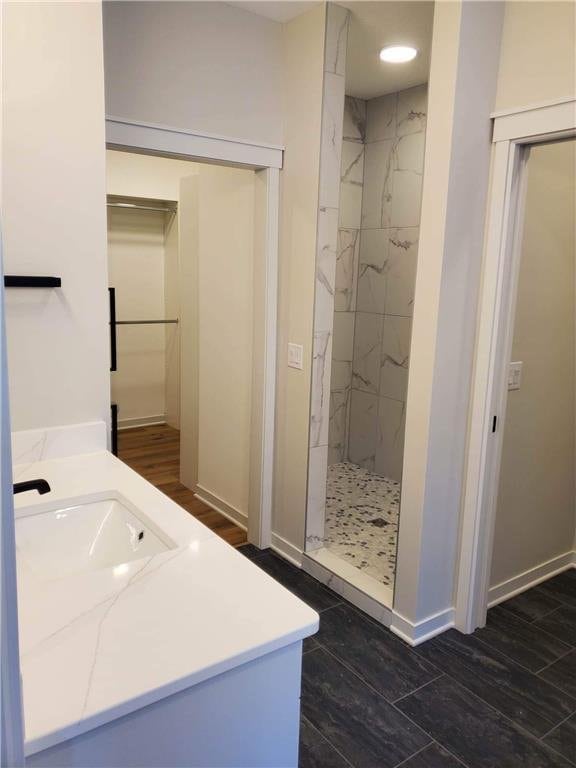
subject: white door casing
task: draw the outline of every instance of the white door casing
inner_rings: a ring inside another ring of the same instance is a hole
[[[106,122],[106,139],[108,148],[235,166],[255,171],[255,234],[254,338],[253,342],[254,372],[252,387],[252,415],[250,453],[250,482],[248,524],[248,540],[258,547],[270,546],[272,518],[272,481],[274,446],[274,416],[275,412],[278,268],[279,171],[282,166],[283,149],[275,146],[254,144],[246,141],[205,135],[164,126],[135,123],[108,118]],[[198,397],[197,382],[191,381],[191,403]],[[187,418],[194,419],[194,404]],[[197,456],[190,461],[197,466]],[[186,411],[182,412],[182,420],[186,419]],[[189,312],[198,311],[192,307]]]
[[[576,99],[568,99],[493,115],[493,151],[490,198],[488,208],[471,408],[461,534],[460,558],[456,594],[455,626],[467,634],[485,623],[486,617],[498,488],[507,396],[507,372],[511,351],[520,258],[520,235],[522,227],[526,161],[530,145],[576,136]]]

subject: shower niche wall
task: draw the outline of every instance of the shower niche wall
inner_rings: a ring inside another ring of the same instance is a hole
[[[312,419],[314,425],[316,403],[328,404],[326,446],[315,446],[311,438],[306,550],[310,573],[321,576],[314,562],[387,607],[392,607],[398,538],[410,346],[417,263],[427,112],[427,76],[405,88],[389,88],[395,77],[388,72],[383,93],[365,99],[349,94],[349,66],[336,134],[340,152],[340,187],[335,253],[332,326],[324,357],[319,342],[323,339],[315,326]],[[358,56],[349,56],[354,40],[349,30],[348,58],[357,64]],[[319,293],[318,272],[322,265],[317,256],[317,306]],[[325,83],[324,102],[330,102],[325,89],[333,83]],[[321,188],[325,170],[321,157]],[[319,241],[322,209],[319,213]]]

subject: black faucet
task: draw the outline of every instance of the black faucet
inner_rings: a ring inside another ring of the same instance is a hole
[[[39,479],[35,480],[25,481],[13,484],[13,493],[16,494],[32,490],[36,490],[40,495],[50,492],[51,488],[47,481],[43,479]]]

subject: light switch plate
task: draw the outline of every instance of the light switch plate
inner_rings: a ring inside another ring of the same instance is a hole
[[[303,346],[298,344],[292,343],[288,343],[288,366],[296,369],[303,370]]]
[[[516,362],[510,362],[509,366],[508,383],[508,391],[519,390],[521,385],[522,371],[523,363],[521,360]]]

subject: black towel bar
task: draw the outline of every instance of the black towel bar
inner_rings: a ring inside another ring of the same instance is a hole
[[[45,276],[22,276],[6,275],[4,278],[4,284],[6,288],[52,288],[61,287],[61,277]]]

